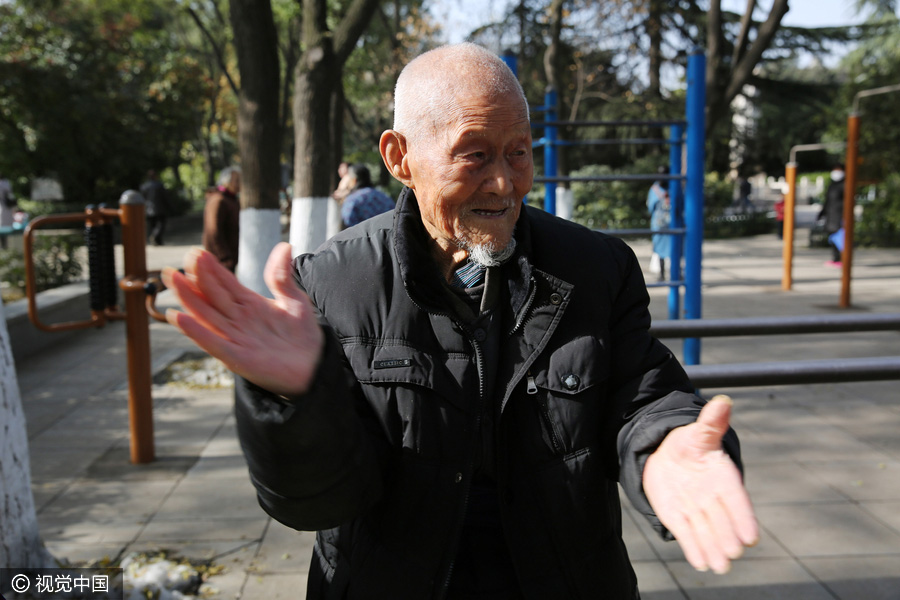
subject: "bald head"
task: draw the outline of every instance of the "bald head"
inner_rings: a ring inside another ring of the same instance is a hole
[[[413,141],[424,136],[433,136],[453,113],[452,109],[461,99],[475,95],[498,99],[511,93],[521,96],[522,107],[527,119],[528,107],[521,85],[507,65],[493,53],[475,44],[464,43],[455,45],[443,46],[420,55],[408,64],[399,75],[395,90],[394,129]]]

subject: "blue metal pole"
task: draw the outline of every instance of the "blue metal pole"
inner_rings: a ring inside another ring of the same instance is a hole
[[[701,288],[701,272],[704,217],[703,200],[705,161],[705,109],[706,99],[705,84],[706,57],[702,50],[695,49],[688,58],[687,78],[686,119],[687,124],[686,141],[687,164],[686,169],[685,202],[685,318],[690,319],[700,319],[702,311]],[[684,360],[687,365],[700,365],[700,338],[691,338],[684,341]]]
[[[677,179],[670,179],[669,184],[670,208],[671,212],[670,222],[672,228],[680,229],[684,227],[683,204],[683,182]],[[681,175],[683,126],[674,124],[670,129],[669,148],[670,175]],[[672,235],[671,244],[670,269],[670,280],[675,281],[680,281],[682,277],[681,268],[681,260],[683,253],[683,235]],[[669,288],[668,307],[668,318],[672,320],[680,318],[680,302],[681,286],[673,286]]]
[[[511,52],[508,51],[500,56],[501,60],[507,65],[516,77],[518,77],[517,66],[517,56]]]
[[[556,126],[545,126],[544,143],[544,167],[545,177],[557,177],[558,173],[557,158],[557,130]],[[547,89],[545,96],[546,114],[546,120],[550,122],[557,120],[557,91],[552,87]],[[545,192],[544,211],[556,215],[556,193],[557,183],[548,181],[545,185]]]

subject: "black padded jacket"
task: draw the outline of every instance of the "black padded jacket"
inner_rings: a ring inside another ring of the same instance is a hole
[[[523,593],[529,600],[638,599],[637,583],[621,535],[620,482],[633,505],[665,535],[641,491],[642,464],[670,430],[694,421],[703,403],[670,350],[649,335],[648,294],[634,253],[621,241],[524,206],[516,227],[517,253],[502,269],[507,291],[495,399],[482,398],[482,334],[456,321],[448,308],[446,289],[432,260],[415,196],[405,189],[395,210],[340,233],[315,253],[295,258],[297,280],[314,302],[326,331],[326,347],[312,388],[302,398],[287,401],[239,379],[236,394],[238,431],[261,506],[278,521],[297,529],[318,531],[309,578],[308,598],[419,600],[445,597],[472,478],[479,426],[495,426],[497,478],[503,528]],[[487,401],[501,402],[499,424],[480,423]],[[725,450],[738,462],[737,438],[729,431]]]

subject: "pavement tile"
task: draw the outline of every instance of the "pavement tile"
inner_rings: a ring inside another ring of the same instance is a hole
[[[221,479],[228,479],[249,480],[249,473],[247,465],[243,455],[233,455],[229,456],[201,456],[196,463],[187,474],[187,478],[191,481]]]
[[[119,482],[82,480],[74,483],[66,489],[64,493],[45,506],[38,515],[39,519],[51,518],[68,519],[75,522],[91,519],[101,519],[112,515],[118,518],[147,518],[156,513],[163,501],[172,490],[172,483],[164,481],[137,481]]]
[[[803,463],[805,469],[847,497],[859,501],[900,500],[900,461],[886,459],[878,461],[849,460],[825,462],[809,462]]]
[[[258,553],[254,561],[254,565],[259,572],[272,573],[298,573],[307,574],[315,541],[315,532],[297,531],[279,523],[275,520],[271,520]]]
[[[812,427],[789,427],[773,425],[770,429],[759,431],[751,429],[738,430],[738,435],[741,441],[742,457],[748,464],[781,462],[842,460],[850,456],[861,460],[882,461],[890,457],[885,452],[857,439],[850,434],[835,427],[824,425],[820,428]],[[772,421],[776,420],[776,415],[772,415]]]
[[[34,485],[61,481],[72,481],[79,476],[97,459],[97,455],[103,452],[102,448],[93,449],[87,448],[68,448],[63,445],[49,445],[32,442],[30,446],[30,461],[32,484]]]
[[[833,596],[800,565],[796,561],[789,559],[760,559],[758,560],[743,560],[734,564],[731,571],[724,575],[717,575],[710,572],[702,573],[697,571],[685,562],[666,563],[689,600],[834,600]]]
[[[665,565],[656,561],[638,560],[632,557],[632,566],[638,579],[638,586],[642,600],[688,600],[686,596],[679,590],[678,585]]]
[[[656,536],[656,533],[648,526],[643,530],[637,523],[638,519],[644,522],[645,518],[635,510],[624,509],[623,512],[622,522],[623,526],[623,538],[631,561],[648,561],[657,560],[658,556],[654,549],[653,545],[647,540],[647,535]]]
[[[105,518],[87,519],[74,522],[64,517],[44,517],[39,520],[41,535],[44,540],[64,543],[101,544],[121,544],[123,547],[134,540],[145,526],[147,522],[147,518],[134,518],[130,519],[114,518]]]
[[[243,591],[242,598],[250,599],[285,600],[295,600],[306,596],[307,574],[293,574],[275,573],[259,574],[251,572],[248,576]]]
[[[156,445],[153,462],[134,465],[131,461],[129,441],[123,439],[100,456],[90,465],[85,474],[86,478],[94,480],[128,481],[161,480],[169,481],[174,486],[197,461],[202,447],[196,445],[164,446]]]
[[[210,517],[244,519],[265,516],[258,503],[255,490],[248,478],[228,478],[221,480],[217,479],[197,480],[185,479],[180,482],[157,510],[156,515],[163,520],[196,520]]]
[[[244,518],[224,518],[210,515],[203,519],[197,518],[190,520],[166,520],[163,516],[157,515],[150,520],[135,541],[136,544],[160,544],[168,548],[172,543],[191,544],[204,543],[206,548],[210,542],[228,542],[238,546],[262,539],[268,518],[263,514],[259,516]]]
[[[900,535],[900,502],[897,501],[893,502],[867,502],[860,504],[865,510],[888,525],[894,532]]]
[[[900,555],[890,556],[847,557],[804,559],[803,563],[815,576],[820,581],[841,600],[898,600],[900,596]]]
[[[803,465],[793,462],[779,462],[773,463],[749,462],[745,467],[745,485],[755,507],[767,504],[796,503],[814,503],[843,501],[848,498],[829,486]]]
[[[56,560],[62,564],[67,564],[77,566],[95,564],[100,561],[116,560],[123,546],[117,543],[108,543],[88,544],[77,542],[46,541],[45,545],[47,549]]]
[[[780,505],[757,506],[756,510],[759,521],[791,554],[798,557],[851,556],[886,554],[900,554],[900,535],[885,528],[883,524],[857,505],[848,502],[831,504]]]

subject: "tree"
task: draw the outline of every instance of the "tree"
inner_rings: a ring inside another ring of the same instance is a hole
[[[0,304],[0,433],[0,524],[0,568],[41,568],[57,566],[40,539],[30,480],[29,456],[25,422],[6,321],[4,308]]]
[[[168,29],[169,15],[153,1],[138,0],[134,2],[75,0],[63,3],[40,0],[29,2],[20,1],[0,3],[0,147],[4,148],[0,164],[5,171],[28,178],[53,174],[60,180],[67,198],[81,204],[116,201],[124,189],[138,185],[147,169],[176,163],[184,139],[195,131],[205,82],[197,62],[178,51],[178,44]]]
[[[293,112],[295,132],[294,177],[294,196],[291,229],[291,241],[295,253],[310,252],[325,240],[327,215],[331,192],[335,184],[334,172],[340,157],[335,155],[335,147],[340,147],[343,110],[336,109],[343,106],[343,67],[377,7],[380,0],[352,0],[345,13],[340,15],[333,31],[329,28],[329,14],[326,0],[303,0],[302,44],[304,51],[298,63],[295,75]]]
[[[230,0],[230,16],[240,75],[238,126],[242,173],[240,242],[237,275],[241,282],[260,293],[268,293],[262,278],[263,266],[271,250],[280,239],[280,215],[278,194],[281,186],[280,158],[282,137],[279,126],[279,96],[280,86],[277,35],[270,0]]]
[[[721,7],[721,0],[710,0],[710,5],[707,15],[707,67],[706,71],[707,103],[707,129],[712,130],[718,121],[728,114],[730,104],[750,79],[764,52],[768,49],[780,26],[782,19],[788,10],[788,0],[774,0],[765,21],[758,24],[753,21],[753,14],[757,7],[757,0],[747,0],[745,11],[741,18],[740,26],[730,54],[725,43],[725,21]],[[755,30],[755,35],[751,40],[751,35]]]

